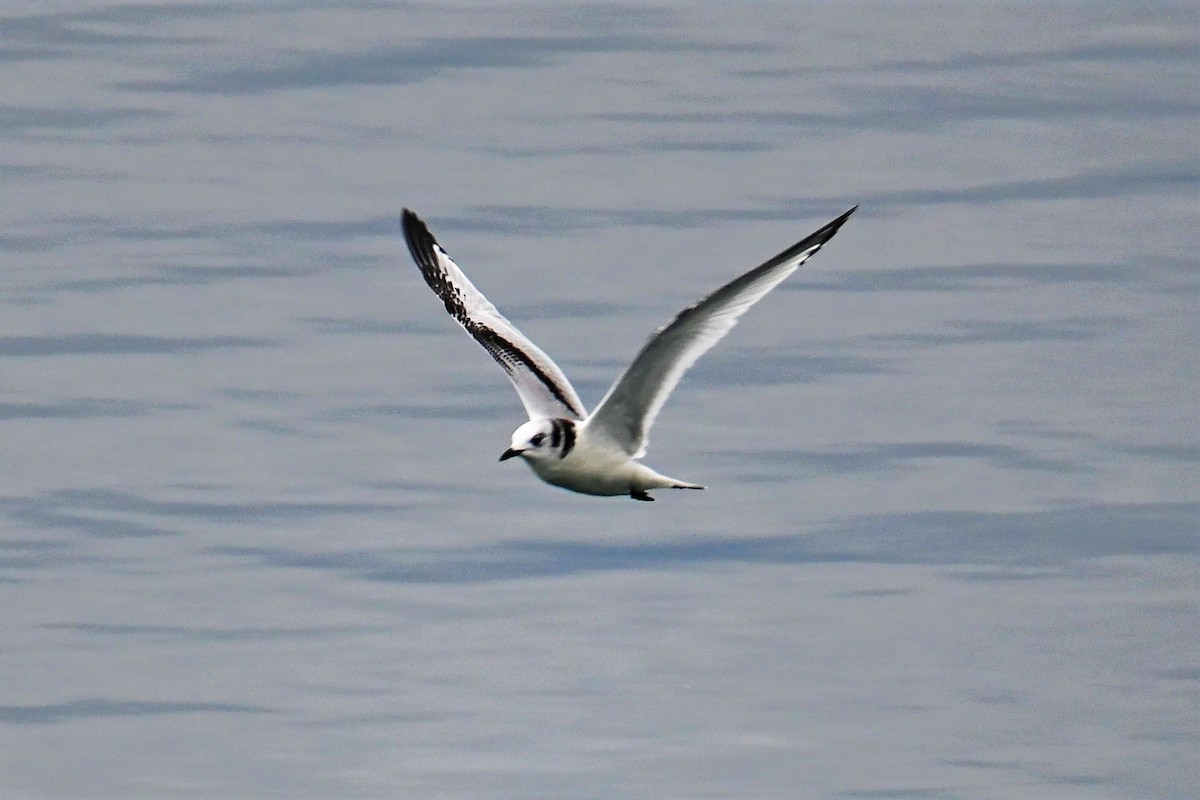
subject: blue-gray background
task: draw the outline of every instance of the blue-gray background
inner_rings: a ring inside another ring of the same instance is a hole
[[[1197,377],[1198,66],[1196,8],[1190,3],[553,5],[9,2],[0,19],[0,290],[0,791],[5,797],[958,798],[1181,798],[1196,791],[1200,704]],[[521,463],[494,463],[522,413],[501,372],[447,317],[419,278],[396,231],[400,206],[416,208],[485,292],[563,365],[592,404],[652,329],[697,296],[795,241],[856,202],[863,206],[835,240],[695,368],[658,421],[648,464],[711,488],[643,503],[576,496],[539,484]]]

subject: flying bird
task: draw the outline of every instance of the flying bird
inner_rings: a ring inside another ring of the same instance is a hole
[[[652,501],[649,490],[662,488],[703,489],[701,485],[664,476],[640,462],[646,451],[647,434],[661,408],[688,368],[732,329],[739,317],[827,243],[856,209],[857,205],[802,240],[691,305],[653,333],[590,415],[559,366],[511,323],[468,279],[414,212],[404,208],[400,222],[410,252],[430,288],[441,299],[448,313],[505,369],[530,419],[516,429],[500,461],[520,457],[546,483],[584,494],[608,496],[626,495],[635,500]]]

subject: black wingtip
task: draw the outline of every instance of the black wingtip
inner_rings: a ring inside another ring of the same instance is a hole
[[[825,239],[826,241],[834,235],[837,231],[860,206],[857,204],[826,225],[813,236],[818,236],[822,234],[826,234]]]
[[[840,228],[859,207],[857,204],[812,234],[792,249],[805,249],[815,244],[823,244],[829,241],[837,233]]]
[[[414,260],[424,272],[433,267],[435,263],[433,248],[437,245],[437,241],[423,221],[410,209],[403,207],[400,218],[401,228],[408,248]]]
[[[426,230],[428,229],[423,222],[413,211],[406,207],[403,207],[401,212],[400,219],[402,229],[408,237],[411,232]]]
[[[815,247],[819,249],[834,236],[850,216],[860,207],[856,205],[791,247],[761,265],[758,269],[768,269],[791,259]]]

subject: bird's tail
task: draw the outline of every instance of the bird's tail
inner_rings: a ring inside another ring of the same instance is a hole
[[[667,479],[673,481],[667,488],[684,489],[691,489],[702,490],[706,488],[705,486],[693,483],[686,482],[673,479]]]
[[[643,464],[637,464],[639,474],[636,480],[636,485],[642,489],[668,488],[685,489],[704,489],[705,487],[701,485],[676,479],[660,474]]]

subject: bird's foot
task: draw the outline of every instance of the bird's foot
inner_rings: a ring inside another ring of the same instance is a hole
[[[635,500],[649,502],[653,502],[654,498],[649,495],[646,491],[634,488],[632,488],[630,492],[630,497]]]

